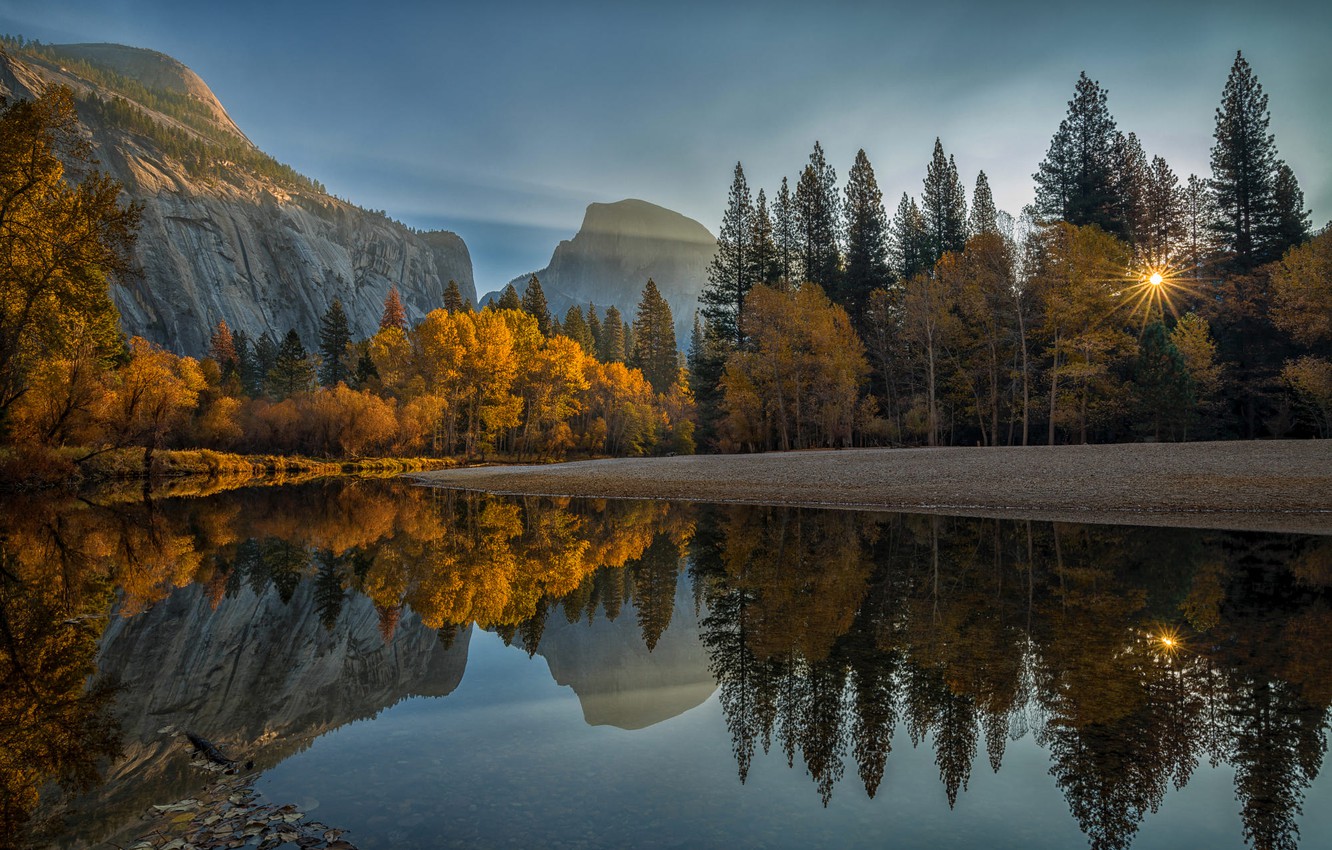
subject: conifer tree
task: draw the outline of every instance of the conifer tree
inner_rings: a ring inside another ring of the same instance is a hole
[[[1273,243],[1271,249],[1274,259],[1284,255],[1288,248],[1301,244],[1309,238],[1309,228],[1310,212],[1304,208],[1304,196],[1293,172],[1284,161],[1278,161],[1274,183],[1274,218]]]
[[[1170,339],[1163,325],[1155,321],[1145,329],[1139,344],[1139,353],[1134,372],[1134,393],[1137,410],[1135,429],[1141,433],[1150,434],[1156,439],[1182,435],[1195,403],[1195,389],[1183,356]]]
[[[464,301],[457,283],[455,279],[450,279],[446,287],[444,294],[444,307],[450,313],[457,313],[462,311]]]
[[[650,277],[644,289],[633,326],[633,362],[643,373],[656,392],[666,393],[678,380],[678,350],[675,337],[673,316],[669,305],[661,295],[654,281]]]
[[[800,277],[802,282],[814,282],[827,289],[835,289],[839,282],[841,261],[839,249],[840,227],[840,207],[837,196],[835,171],[827,162],[821,145],[816,141],[808,164],[802,173],[795,192],[794,203]]]
[[[932,266],[947,252],[961,250],[965,245],[967,233],[965,193],[952,157],[946,157],[940,139],[936,138],[933,154],[924,181],[922,208],[926,228],[928,251],[926,258],[927,265]]]
[[[247,334],[242,329],[232,332],[233,346],[235,354],[235,368],[234,373],[239,381],[241,390],[249,395],[255,393],[248,381],[247,375],[253,375],[253,346]]]
[[[625,341],[625,330],[620,311],[612,304],[607,308],[602,328],[599,350],[599,358],[603,363],[624,362],[626,358]]]
[[[252,371],[247,375],[242,375],[243,381],[252,395],[258,395],[265,392],[269,373],[277,361],[278,345],[269,331],[265,330],[255,342],[251,364]]]
[[[545,296],[537,276],[533,274],[529,279],[521,300],[522,310],[536,319],[539,331],[545,336],[549,336],[551,329],[551,317]]]
[[[787,178],[783,177],[774,206],[774,222],[773,233],[776,249],[777,279],[789,286],[794,282],[794,271],[797,260],[797,233],[793,198],[789,188]]]
[[[740,319],[744,299],[754,282],[750,253],[753,245],[754,211],[750,193],[741,163],[737,162],[719,235],[717,251],[709,267],[708,284],[702,291],[699,298],[704,316],[737,346],[741,342]]]
[[[592,354],[599,359],[602,350],[603,328],[594,303],[589,302],[586,314],[589,333],[593,342],[593,349]]]
[[[696,435],[700,445],[709,445],[715,437],[723,393],[720,386],[725,367],[725,361],[729,346],[706,321],[700,323],[699,314],[695,312],[687,360],[689,375],[689,385],[694,395],[698,419],[698,428]]]
[[[890,257],[895,274],[899,280],[905,280],[930,267],[928,237],[924,217],[915,200],[904,193],[891,226]]]
[[[1119,228],[1117,234],[1141,253],[1145,246],[1147,225],[1146,195],[1150,178],[1150,167],[1144,151],[1135,133],[1116,133],[1114,148],[1114,218]]]
[[[891,281],[892,273],[888,263],[888,222],[873,169],[863,149],[861,148],[848,175],[845,191],[846,249],[845,268],[840,287],[833,291],[834,300],[846,308],[855,328],[862,328],[863,313],[870,294],[874,289],[887,286]]]
[[[407,331],[407,319],[405,310],[397,287],[392,285],[386,297],[379,326],[380,330],[392,327],[396,327],[402,330]]]
[[[209,355],[218,365],[223,375],[226,376],[236,371],[239,363],[234,337],[225,320],[220,320],[210,339]]]
[[[1139,240],[1141,250],[1151,263],[1177,262],[1185,241],[1185,213],[1186,199],[1177,177],[1163,158],[1157,155],[1151,162],[1143,195],[1142,230]]]
[[[756,201],[753,222],[751,247],[749,252],[750,278],[754,283],[769,284],[775,282],[778,276],[778,264],[777,249],[774,239],[774,227],[768,211],[765,192],[760,188]]]
[[[1076,85],[1074,98],[1068,104],[1068,112],[1052,139],[1047,155],[1036,174],[1036,210],[1046,220],[1063,220],[1078,226],[1094,224],[1111,233],[1122,235],[1122,227],[1116,210],[1114,154],[1116,128],[1107,106],[1107,92],[1082,72]]]
[[[1267,132],[1270,121],[1267,98],[1243,55],[1238,52],[1223,91],[1221,105],[1216,111],[1215,143],[1211,152],[1213,210],[1215,217],[1212,228],[1222,248],[1231,254],[1234,267],[1247,270],[1280,256],[1276,241],[1275,183],[1277,159],[1274,137]]]
[[[588,324],[581,309],[578,305],[573,305],[566,312],[563,324],[563,331],[564,335],[577,342],[584,352],[589,355],[595,356],[595,343]]]
[[[288,398],[299,393],[308,392],[313,386],[315,379],[315,370],[297,332],[291,328],[277,351],[272,366],[267,375],[266,388],[269,395],[279,400]]]
[[[351,337],[348,319],[340,299],[335,299],[320,320],[320,353],[322,360],[319,371],[320,385],[327,387],[334,387],[340,382],[346,383],[351,378],[347,360]]]
[[[514,310],[519,311],[523,309],[522,301],[515,288],[511,282],[504,289],[495,305],[497,309],[504,310]]]
[[[999,233],[998,214],[986,174],[982,169],[978,175],[974,189],[968,225],[969,236],[974,236],[989,233]]]
[[[1213,237],[1211,226],[1215,218],[1212,209],[1212,198],[1208,182],[1199,177],[1195,174],[1191,174],[1182,192],[1183,204],[1182,247],[1182,263],[1192,267],[1197,267],[1204,264],[1210,251]]]

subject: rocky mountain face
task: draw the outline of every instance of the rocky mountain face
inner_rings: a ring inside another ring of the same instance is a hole
[[[671,622],[650,651],[644,642],[634,604],[626,603],[614,621],[601,617],[591,623],[581,621],[571,624],[562,616],[550,616],[536,651],[546,659],[553,679],[560,685],[569,686],[579,698],[588,725],[609,725],[628,730],[642,729],[676,716],[705,702],[717,687],[709,668],[709,657],[700,637],[700,625],[687,575],[683,571],[678,579]]]
[[[148,805],[176,800],[196,792],[207,780],[189,762],[187,745],[160,730],[172,726],[209,738],[230,758],[251,759],[263,770],[308,747],[319,735],[356,720],[370,717],[410,696],[446,696],[460,684],[466,663],[471,629],[462,630],[448,647],[410,611],[404,613],[389,643],[380,635],[378,611],[366,596],[349,595],[333,629],[323,627],[312,581],[305,581],[285,604],[273,587],[258,595],[247,588],[214,606],[201,584],[182,588],[148,611],[130,618],[113,617],[100,643],[99,675],[119,684],[115,709],[123,734],[123,757],[107,770],[105,783],[88,798],[76,801],[69,846],[100,846],[143,830],[139,815]]]
[[[707,283],[707,268],[716,250],[716,238],[701,224],[681,214],[641,200],[628,199],[613,203],[589,205],[578,233],[570,240],[563,241],[556,247],[548,267],[535,272],[554,314],[560,318],[570,305],[616,306],[627,319],[635,314],[647,279],[652,278],[671,307],[676,326],[677,344],[682,348],[688,343],[688,334],[700,292]],[[530,275],[524,275],[511,281],[521,294],[525,289]],[[485,298],[497,298],[499,293],[490,293]]]
[[[0,50],[0,95],[29,98],[58,83],[71,88],[103,169],[121,181],[129,198],[143,204],[143,221],[134,258],[142,273],[112,289],[126,331],[187,354],[204,354],[212,328],[221,319],[255,337],[266,330],[279,338],[294,326],[309,349],[318,346],[318,320],[335,298],[343,300],[355,337],[375,332],[389,287],[398,285],[411,322],[440,307],[448,280],[456,280],[464,296],[476,301],[470,256],[462,239],[448,231],[418,233],[399,223],[336,198],[262,154],[242,133],[202,79],[176,60],[152,51],[106,43]]]

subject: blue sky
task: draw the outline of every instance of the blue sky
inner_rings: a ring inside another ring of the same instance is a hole
[[[1269,96],[1278,148],[1300,179],[1316,227],[1332,218],[1332,177],[1328,172],[1332,118],[1326,81],[1332,79],[1332,4],[1269,2],[968,3],[670,4],[516,2],[476,4],[278,0],[193,3],[186,0],[0,0],[0,30],[52,42],[113,41],[167,52],[199,72],[255,143],[342,196],[416,226],[454,229],[470,244],[480,292],[545,264],[557,241],[575,233],[587,203],[637,197],[680,211],[716,231],[735,161],[743,161],[751,187],[774,191],[783,175],[796,176],[817,138],[842,179],[861,146],[873,162],[890,213],[904,190],[917,195],[936,134],[969,184],[984,168],[1001,207],[1015,213],[1032,198],[1032,177],[1082,70],[1104,85],[1119,126],[1138,133],[1148,153],[1164,155],[1183,180],[1191,171],[1207,176],[1215,108],[1236,49],[1243,49]]]

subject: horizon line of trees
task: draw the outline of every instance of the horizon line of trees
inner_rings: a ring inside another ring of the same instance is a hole
[[[890,219],[866,152],[858,151],[843,188],[818,142],[794,184],[784,177],[771,203],[763,188],[754,196],[737,162],[689,353],[691,382],[699,407],[701,444],[725,450],[892,444],[1005,444],[1276,436],[1332,436],[1332,334],[1326,318],[1332,299],[1328,233],[1311,237],[1302,191],[1268,131],[1267,97],[1242,54],[1237,54],[1216,113],[1211,178],[1180,179],[1160,155],[1149,159],[1135,133],[1120,131],[1109,110],[1106,91],[1083,72],[1035,179],[1037,200],[1017,218],[996,209],[985,172],[978,173],[969,201],[955,161],[937,138],[918,199],[905,193]],[[838,427],[793,427],[828,417],[802,402],[812,373],[846,359],[837,380]],[[787,296],[780,330],[774,331],[774,290]],[[796,306],[799,291],[813,286],[825,297]]]

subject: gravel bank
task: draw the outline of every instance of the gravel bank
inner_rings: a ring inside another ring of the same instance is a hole
[[[1069,521],[1332,533],[1332,441],[1310,440],[996,448],[880,449],[596,460],[549,465],[476,467],[412,474],[413,479],[435,486],[509,494],[660,499],[864,508]]]

